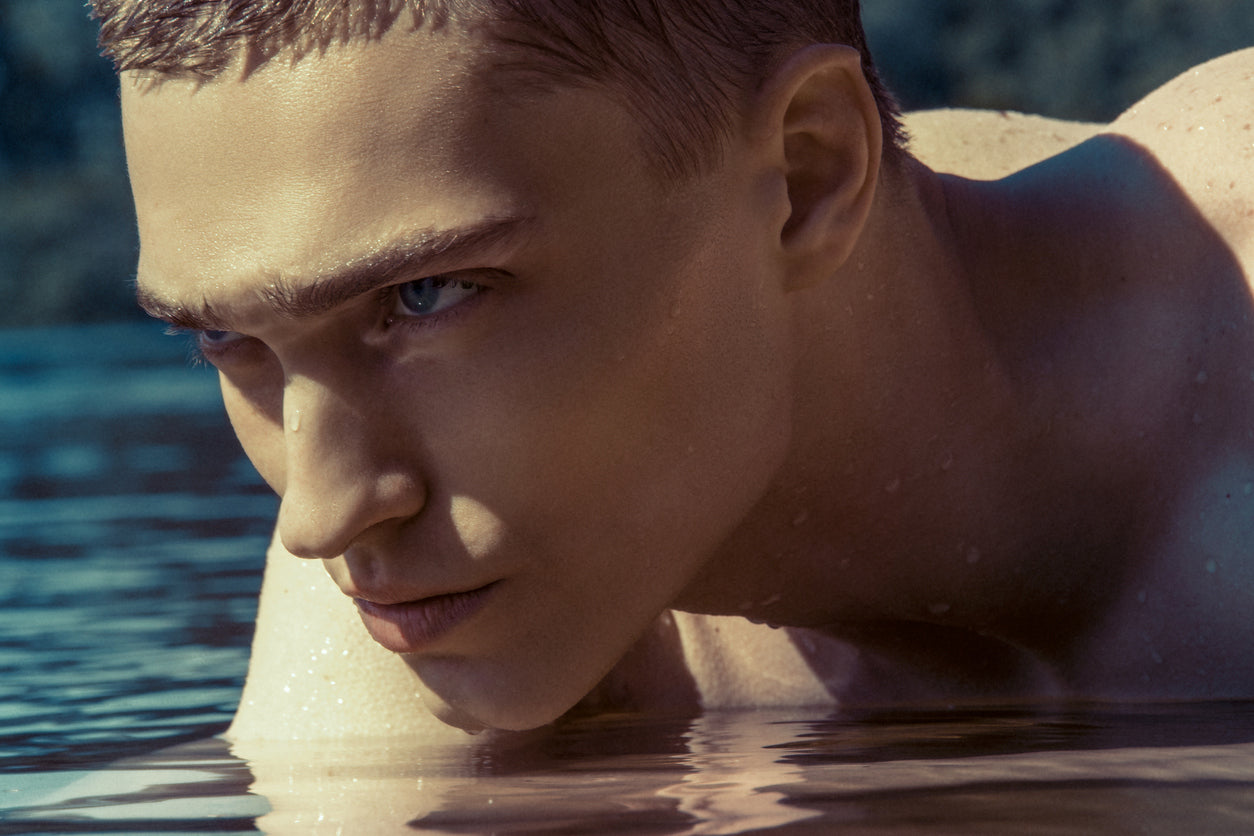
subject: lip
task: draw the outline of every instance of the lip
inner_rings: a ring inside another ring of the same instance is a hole
[[[425,649],[469,619],[482,608],[496,584],[492,583],[470,591],[436,595],[413,601],[388,604],[382,604],[359,598],[354,599],[364,625],[374,640],[388,650],[399,653],[412,653]]]

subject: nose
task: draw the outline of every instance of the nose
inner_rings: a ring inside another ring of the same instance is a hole
[[[405,466],[405,456],[395,456],[397,431],[377,401],[360,402],[310,380],[289,381],[284,391],[284,419],[285,471],[278,523],[279,538],[289,552],[300,557],[331,559],[343,554],[349,546],[366,532],[389,521],[404,521],[420,512],[426,500],[425,487],[415,468]]]

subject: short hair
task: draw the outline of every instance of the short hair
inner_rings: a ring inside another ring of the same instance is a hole
[[[299,55],[339,41],[378,38],[407,15],[414,26],[441,27],[456,19],[486,26],[499,65],[545,87],[580,81],[599,83],[618,93],[642,125],[642,139],[651,158],[666,173],[676,177],[707,169],[717,158],[746,92],[755,90],[791,51],[813,43],[839,43],[859,51],[864,74],[877,103],[887,157],[905,148],[899,107],[879,78],[866,43],[858,0],[511,0],[92,0],[93,13],[100,23],[100,47],[119,71],[139,70],[167,76],[215,77],[225,70],[241,47],[248,46],[267,56],[289,47]]]

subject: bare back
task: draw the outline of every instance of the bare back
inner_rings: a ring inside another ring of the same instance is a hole
[[[1069,425],[1082,440],[1072,450],[1080,472],[1107,479],[1126,496],[1110,502],[1112,539],[1130,553],[1115,577],[1104,579],[1115,591],[1066,666],[1067,690],[1096,698],[1225,698],[1247,695],[1254,678],[1250,649],[1254,636],[1247,614],[1254,605],[1254,302],[1254,128],[1249,104],[1254,98],[1254,49],[1226,56],[1187,72],[1134,106],[1108,127],[1067,125],[1019,116],[983,114],[972,118],[985,129],[978,141],[958,136],[959,113],[924,114],[916,129],[920,157],[939,169],[982,180],[1013,175],[1002,189],[1032,208],[1007,237],[1050,241],[1007,258],[1028,268],[999,280],[1002,339],[1024,369],[1049,369],[1053,395],[1088,426]],[[1033,274],[1034,260],[1048,266]]]

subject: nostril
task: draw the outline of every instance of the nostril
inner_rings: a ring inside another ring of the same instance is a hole
[[[330,556],[324,554],[314,543],[288,533],[284,531],[284,526],[280,523],[279,530],[279,538],[285,550],[296,557],[309,560],[324,559]]]
[[[300,491],[289,490],[279,505],[278,531],[281,542],[290,554],[307,559],[329,559],[339,556],[353,534],[351,521],[337,519],[333,510],[320,502],[302,498]]]

